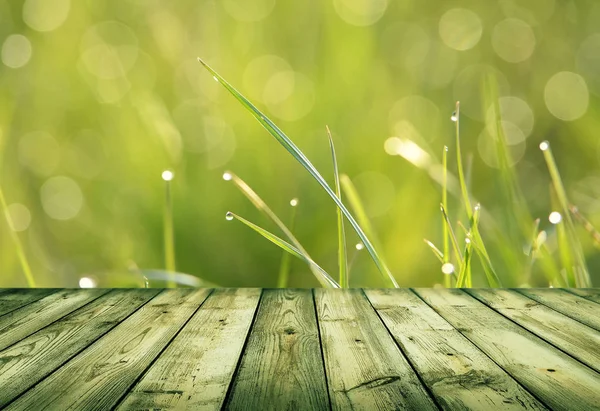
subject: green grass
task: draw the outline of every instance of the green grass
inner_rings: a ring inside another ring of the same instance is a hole
[[[496,155],[500,166],[500,178],[506,200],[514,216],[513,223],[506,233],[498,233],[503,230],[489,216],[485,216],[488,228],[497,234],[496,243],[500,242],[505,258],[504,264],[525,273],[524,278],[527,283],[531,280],[533,270],[537,261],[551,284],[585,287],[591,284],[582,248],[576,233],[571,213],[575,214],[595,239],[600,240],[600,236],[582,216],[576,214],[569,202],[548,143],[544,142],[541,146],[551,177],[556,200],[564,217],[564,224],[557,224],[556,236],[558,241],[560,260],[566,275],[564,282],[545,241],[547,234],[539,230],[540,219],[533,220],[525,202],[514,171],[509,165],[511,161],[500,114],[495,78],[487,78],[483,95],[494,110]],[[330,129],[326,127],[333,165],[334,188],[329,185],[300,149],[266,116],[208,65],[199,59],[202,64],[259,122],[310,174],[326,192],[336,205],[338,250],[338,283],[311,258],[291,232],[250,187],[231,172],[224,174],[225,180],[232,180],[254,205],[271,219],[290,240],[291,244],[262,228],[232,213],[228,213],[228,219],[237,219],[291,255],[306,262],[322,285],[345,288],[350,286],[344,219],[347,219],[370,254],[388,286],[398,287],[398,282],[391,273],[380,252],[381,247],[358,193],[348,176],[339,173],[335,148]],[[411,162],[419,167],[423,167],[441,185],[442,199],[440,206],[442,217],[442,251],[429,240],[424,241],[441,264],[445,287],[473,287],[473,271],[480,268],[487,287],[502,287],[502,282],[496,271],[480,228],[482,205],[471,206],[473,200],[469,182],[472,171],[464,171],[460,129],[460,103],[457,102],[451,118],[455,125],[455,146],[457,175],[455,179],[448,169],[448,146],[442,150],[441,179],[437,174],[437,164],[428,162]],[[462,233],[456,231],[448,214],[448,195],[449,191],[460,200],[468,225],[463,224],[460,218],[457,223],[462,229]],[[286,286],[289,268],[288,256],[283,257],[280,270],[278,286]],[[523,238],[528,248],[523,251],[508,243],[513,240]],[[342,200],[342,189],[354,213],[352,215]],[[478,258],[479,265],[474,267],[473,258],[474,253]]]

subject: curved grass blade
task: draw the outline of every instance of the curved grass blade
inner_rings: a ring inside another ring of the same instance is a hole
[[[456,284],[456,288],[472,287],[471,272],[471,266],[472,246],[472,242],[467,237],[464,253],[464,259],[461,264],[459,274],[457,278]]]
[[[168,171],[163,172],[163,178],[165,185],[164,219],[163,235],[164,241],[165,265],[166,272],[176,272],[175,261],[174,227],[173,220],[173,205],[171,187],[171,182],[173,177],[173,173],[167,170]],[[177,286],[175,280],[167,282],[167,288],[173,288]]]
[[[361,240],[368,251],[377,267],[387,282],[398,289],[398,284],[385,263],[381,258],[368,238],[360,226],[342,202],[315,167],[294,143],[264,114],[259,110],[245,97],[241,94],[206,63],[198,57],[198,61],[212,74],[214,79],[224,86],[257,120],[312,176],[331,198],[334,202],[341,210]]]
[[[280,288],[285,288],[287,287],[289,275],[291,267],[291,253],[283,252],[278,278],[277,287]],[[290,231],[294,229],[296,217],[296,212],[298,203],[298,199],[292,199],[290,203],[292,210],[290,220]]]
[[[37,287],[29,265],[27,258],[25,254],[21,243],[16,231],[14,228],[14,223],[10,214],[8,208],[1,186],[0,188],[0,204],[4,212],[4,213],[12,240],[16,249],[17,256],[29,287],[32,288]]]
[[[474,209],[470,223],[470,237],[473,248],[481,263],[489,286],[497,288],[502,286],[501,282],[494,268],[479,231],[479,224],[481,212],[481,207],[478,203]]]
[[[259,211],[263,212],[270,220],[274,222],[292,243],[297,250],[303,254],[305,259],[308,260],[313,261],[307,252],[296,238],[283,222],[279,218],[267,205],[257,193],[240,178],[235,174],[229,171],[224,174],[224,178],[227,180],[231,180]],[[309,267],[321,284],[327,284],[326,286],[338,288],[339,284],[327,273],[323,270],[316,269],[314,265],[310,264]]]
[[[445,256],[433,243],[426,239],[423,241],[427,244],[434,254],[443,265],[447,262]]]
[[[330,277],[319,265],[309,258],[298,249],[270,232],[235,214],[229,211],[227,215],[232,217],[246,225],[265,238],[285,251],[298,258],[304,261],[321,273],[323,277]],[[323,286],[332,286],[327,282],[320,280]],[[317,275],[317,279],[322,278]],[[332,278],[331,282],[335,283]]]
[[[338,256],[339,278],[339,283],[342,288],[348,288],[349,284],[348,271],[346,242],[344,224],[344,217],[340,208],[336,206],[338,231]],[[326,126],[327,133],[332,157],[334,176],[336,194],[340,200],[341,198],[341,188],[336,154],[333,139],[329,127]]]
[[[584,228],[590,235],[593,241],[593,243],[596,248],[600,248],[600,233],[588,219],[581,213],[577,207],[571,204],[569,207],[570,212],[574,217],[577,222],[581,224]]]

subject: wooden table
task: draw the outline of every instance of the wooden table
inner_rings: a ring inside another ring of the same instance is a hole
[[[491,290],[399,289],[395,290],[251,289],[75,289],[18,289],[0,291],[0,409],[17,410],[160,409],[337,410],[446,409],[456,410],[529,409],[587,410],[600,409],[600,289],[574,290],[548,289]]]

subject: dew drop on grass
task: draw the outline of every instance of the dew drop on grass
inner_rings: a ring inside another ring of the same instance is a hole
[[[94,288],[96,285],[95,281],[91,278],[87,277],[81,277],[79,281],[79,287],[82,288]]]
[[[233,213],[229,212],[227,212],[226,215],[226,220],[229,221],[233,220],[234,218]]]
[[[225,172],[223,175],[223,179],[226,181],[228,181],[232,180],[232,174],[229,172]]]
[[[165,181],[169,181],[173,180],[174,174],[173,172],[169,170],[164,170],[162,174],[162,179]]]
[[[545,151],[549,149],[549,145],[548,141],[543,141],[539,146],[540,150]]]
[[[457,111],[454,111],[451,116],[451,120],[454,122],[458,121],[458,116],[456,112]]]
[[[469,238],[465,238],[465,242],[466,244],[470,244],[471,243],[471,239]]]
[[[455,269],[453,264],[451,263],[446,263],[444,264],[443,264],[441,269],[443,274],[449,275],[453,273]]]
[[[219,82],[218,78],[215,76],[213,76],[213,79],[217,82]]]
[[[296,207],[297,206],[299,202],[297,198],[293,198],[290,202],[290,204],[292,207]]]
[[[555,211],[550,213],[549,218],[550,223],[555,224],[555,225],[560,223],[562,220],[562,216],[559,212]]]
[[[359,251],[364,249],[364,244],[360,243],[357,243],[355,246],[356,250],[358,250]]]

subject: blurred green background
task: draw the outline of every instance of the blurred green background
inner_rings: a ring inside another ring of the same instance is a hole
[[[472,191],[485,209],[500,219],[506,206],[499,190],[489,117],[480,89],[481,79],[492,72],[498,80],[503,123],[517,173],[533,217],[540,217],[551,249],[554,228],[547,218],[552,210],[548,173],[538,145],[543,139],[551,143],[571,200],[592,223],[600,223],[599,112],[600,76],[600,3],[593,1],[517,0],[486,1],[332,0],[295,2],[278,0],[163,1],[153,0],[44,0],[0,1],[0,180],[16,229],[39,286],[77,286],[82,276],[101,286],[127,285],[138,281],[128,268],[164,268],[162,233],[164,190],[161,171],[172,169],[177,270],[223,286],[275,286],[282,252],[240,224],[224,220],[229,209],[272,230],[272,226],[222,175],[228,168],[240,176],[286,221],[290,214],[289,199],[299,197],[296,234],[315,260],[331,273],[337,272],[335,206],[312,178],[195,60],[199,55],[278,123],[331,182],[332,166],[324,125],[331,127],[337,146],[340,169],[354,181],[384,247],[382,251],[401,286],[430,286],[443,282],[439,264],[422,240],[426,237],[441,246],[440,189],[428,173],[401,156],[387,154],[403,150],[406,158],[440,158],[444,144],[450,147],[449,167],[455,171],[454,130],[450,118],[456,100],[461,100],[463,157],[472,159]],[[5,219],[0,222],[0,287],[26,286]],[[352,286],[379,286],[382,282],[366,251],[356,252],[351,275]],[[585,230],[580,234],[595,285],[599,284],[600,257]],[[318,286],[317,281],[300,261],[293,262],[290,286]],[[522,286],[520,273],[502,273],[505,285]],[[460,201],[450,198],[452,218],[459,219]],[[549,286],[542,276],[533,276],[529,285]],[[357,237],[347,229],[352,255]],[[475,272],[475,285],[483,285],[481,273]],[[430,154],[422,154],[406,141],[411,141]]]

